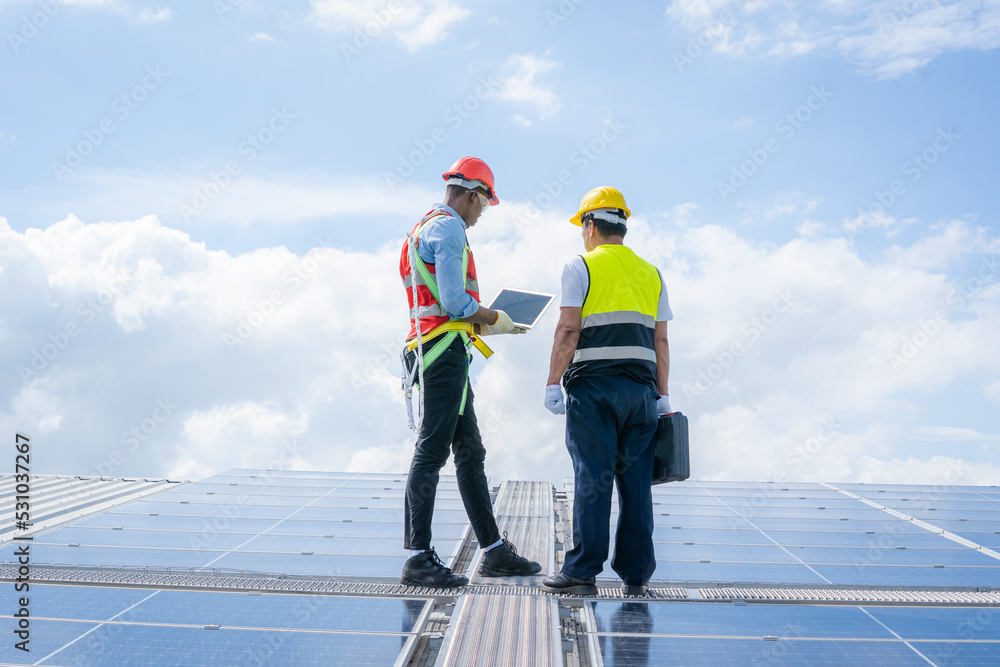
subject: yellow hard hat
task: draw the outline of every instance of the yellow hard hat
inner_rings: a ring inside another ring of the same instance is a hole
[[[624,197],[618,189],[608,186],[601,186],[591,190],[585,194],[581,202],[579,210],[569,221],[578,226],[582,226],[581,216],[585,213],[597,209],[606,208],[621,209],[624,213],[626,220],[630,215],[630,211],[627,206]]]

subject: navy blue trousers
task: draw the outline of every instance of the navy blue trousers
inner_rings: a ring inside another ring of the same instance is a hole
[[[610,534],[611,498],[613,483],[618,489],[619,513],[612,567],[626,584],[636,585],[648,582],[656,567],[652,537],[653,523],[651,486],[657,422],[656,403],[658,395],[648,386],[622,375],[574,378],[567,392],[566,443],[574,465],[575,485],[573,515],[574,548],[566,554],[562,572],[582,580],[600,574],[608,557]]]
[[[407,480],[404,501],[404,549],[425,550],[431,546],[433,513],[440,469],[445,465],[450,455],[454,454],[458,488],[467,514],[480,545],[487,546],[499,541],[501,537],[494,516],[484,464],[486,453],[478,426],[474,405],[474,394],[470,383],[463,415],[459,415],[463,391],[468,381],[468,359],[466,349],[459,337],[424,371],[424,413]],[[413,365],[415,356],[412,352],[407,355],[407,363]]]

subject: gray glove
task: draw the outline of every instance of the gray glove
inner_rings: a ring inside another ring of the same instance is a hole
[[[544,404],[547,409],[555,415],[565,414],[565,403],[563,391],[561,385],[557,384],[551,384],[546,386]]]

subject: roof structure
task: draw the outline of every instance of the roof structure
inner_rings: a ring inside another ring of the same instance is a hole
[[[597,598],[548,595],[539,588],[541,577],[482,579],[476,573],[481,553],[468,524],[454,477],[442,476],[435,506],[434,546],[448,565],[472,579],[463,589],[437,590],[401,586],[404,475],[356,473],[232,470],[197,482],[32,476],[32,508],[37,521],[28,532],[0,531],[0,582],[8,624],[16,622],[10,610],[19,594],[30,597],[30,654],[16,649],[10,631],[0,649],[0,663],[22,665],[567,665],[768,665],[789,664],[1000,665],[1000,489],[993,487],[780,483],[687,482],[654,487],[657,569],[647,598],[623,598],[610,567],[600,576]],[[557,572],[571,539],[572,480],[559,488],[547,482],[506,481],[493,488],[497,521],[521,554],[543,563],[545,574]],[[30,593],[13,594],[20,567],[14,551],[30,544]],[[0,476],[0,515],[13,517],[16,489],[13,475]]]

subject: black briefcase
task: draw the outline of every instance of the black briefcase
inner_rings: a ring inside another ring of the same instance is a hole
[[[688,479],[690,475],[689,444],[688,435],[688,419],[678,411],[671,414],[659,417],[656,435],[656,448],[652,485],[675,481],[682,481]]]

